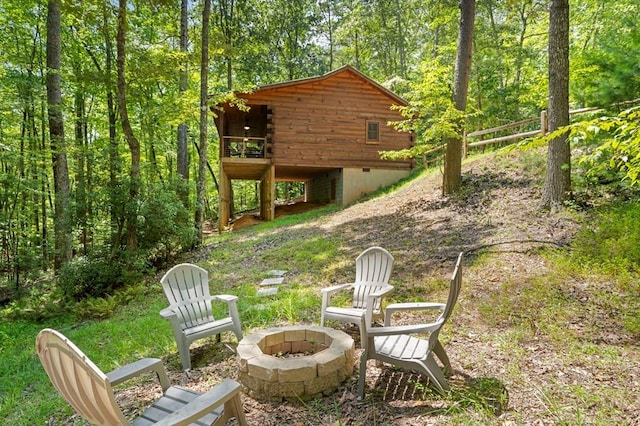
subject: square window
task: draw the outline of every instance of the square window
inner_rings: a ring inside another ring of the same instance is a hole
[[[366,132],[366,143],[378,143],[380,140],[380,133],[379,122],[375,121],[367,121]]]

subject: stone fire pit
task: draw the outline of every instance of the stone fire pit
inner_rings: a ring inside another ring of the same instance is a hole
[[[239,380],[244,386],[249,395],[257,399],[280,401],[284,398],[295,400],[299,399],[306,400],[334,392],[343,381],[353,373],[355,354],[354,341],[350,336],[341,331],[319,326],[286,326],[259,331],[247,336],[240,341],[237,348],[239,367]]]

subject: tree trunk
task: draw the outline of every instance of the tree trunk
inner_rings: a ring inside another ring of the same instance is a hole
[[[63,123],[60,66],[61,41],[60,6],[59,0],[48,0],[47,29],[47,75],[46,79],[49,127],[54,179],[55,205],[54,232],[55,236],[55,253],[54,266],[57,270],[72,258],[72,244],[70,215],[70,188]]]
[[[181,16],[180,49],[184,56],[182,66],[180,73],[179,90],[182,98],[185,96],[188,83],[188,26],[188,0],[181,0]],[[186,183],[189,178],[189,168],[187,136],[187,123],[181,123],[178,127],[177,167],[177,173]],[[186,184],[181,186],[178,192],[184,206],[188,205],[188,188]]]
[[[402,18],[403,8],[401,4],[400,0],[396,0],[396,10],[397,38],[398,53],[399,69],[398,71],[401,77],[406,78],[406,65],[405,42],[405,38],[403,25]]]
[[[549,133],[569,124],[569,0],[552,0],[550,4],[549,21],[549,97],[548,117]],[[566,133],[549,141],[548,147],[547,168],[541,203],[541,207],[547,209],[556,209],[561,207],[571,188],[571,157],[570,146]]]
[[[140,189],[140,146],[139,142],[135,136],[129,120],[126,99],[126,92],[125,69],[127,13],[127,0],[119,0],[117,37],[116,35],[117,47],[117,93],[118,107],[120,115],[123,132],[128,143],[131,155],[130,183],[129,194],[130,198],[127,203],[126,222],[127,220],[127,249],[134,251],[137,247],[137,201]]]
[[[475,0],[460,0],[459,6],[461,11],[461,17],[459,25],[458,45],[454,75],[453,100],[456,109],[462,113],[466,110],[468,86],[470,74],[472,53],[475,11]],[[449,194],[458,190],[461,184],[461,173],[462,149],[464,126],[464,118],[459,118],[456,123],[457,131],[457,137],[447,139],[443,180],[443,194]]]
[[[195,223],[197,231],[198,244],[202,244],[203,238],[204,213],[206,193],[206,170],[207,166],[208,136],[208,73],[209,57],[208,53],[209,39],[209,25],[211,4],[209,0],[204,0],[204,5],[202,19],[202,39],[201,62],[201,69],[200,76],[201,80],[200,89],[200,138],[199,161],[197,187],[197,200],[195,214]]]
[[[106,5],[103,4],[103,35],[105,43],[105,84],[107,92],[107,109],[109,128],[109,173],[110,195],[110,213],[111,235],[112,250],[118,249],[121,244],[121,234],[119,225],[120,219],[119,210],[117,207],[120,203],[115,190],[118,186],[118,176],[120,169],[120,161],[118,151],[117,126],[117,113],[114,101],[112,70],[113,49],[111,37],[109,31],[109,13]]]
[[[83,256],[88,253],[89,230],[87,224],[87,184],[85,171],[86,163],[86,148],[85,144],[86,128],[87,125],[85,111],[86,107],[84,89],[81,82],[82,74],[82,70],[80,66],[76,66],[75,70],[78,80],[74,98],[75,118],[75,140],[77,153],[76,160],[77,162],[75,180],[76,194],[75,198],[76,204],[76,212],[78,224],[80,228],[80,243]]]

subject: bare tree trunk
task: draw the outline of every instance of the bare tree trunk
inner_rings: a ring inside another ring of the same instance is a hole
[[[118,176],[120,169],[120,164],[118,152],[117,127],[117,113],[114,101],[112,68],[113,50],[111,36],[109,32],[109,18],[107,6],[103,3],[103,34],[105,45],[105,84],[107,92],[107,109],[109,128],[109,172],[110,194],[110,211],[111,237],[112,249],[114,250],[120,247],[121,243],[120,220],[119,210],[117,207],[119,203],[118,198],[115,192],[118,185]]]
[[[188,60],[187,56],[188,52],[188,0],[181,0],[181,16],[180,49],[184,56],[182,66],[180,73],[179,90],[182,98],[185,95],[188,83]],[[187,136],[187,123],[181,123],[178,127],[177,169],[177,173],[186,183],[189,178],[189,168]],[[179,195],[185,207],[188,203],[188,187],[185,185],[179,189]]]
[[[456,109],[463,113],[466,109],[468,86],[470,74],[473,40],[475,9],[475,0],[460,0],[459,6],[461,11],[461,17],[459,27],[457,54],[454,75],[453,100]],[[443,180],[443,195],[455,192],[461,186],[461,175],[462,147],[464,127],[464,118],[459,118],[456,124],[457,130],[457,137],[447,139]]]
[[[549,127],[549,133],[569,124],[569,0],[552,0],[550,4],[549,19],[549,105],[548,109]],[[561,207],[571,188],[571,157],[570,146],[566,133],[550,141],[548,147],[547,168],[541,203],[542,208],[556,209]]]
[[[195,222],[197,233],[198,243],[202,245],[203,239],[204,213],[206,193],[206,172],[207,168],[208,134],[208,69],[209,57],[208,53],[209,39],[209,25],[211,4],[209,0],[204,0],[204,5],[202,19],[202,39],[201,62],[201,69],[200,76],[201,80],[200,89],[200,138],[199,161],[197,187],[197,201],[195,213]]]
[[[227,88],[228,90],[232,90],[233,84],[233,71],[234,41],[235,31],[237,27],[235,21],[235,17],[237,5],[236,0],[218,1],[218,23],[224,38],[225,49],[224,50],[224,55],[226,66]]]
[[[54,178],[55,206],[54,230],[55,234],[55,253],[54,266],[57,270],[72,258],[72,242],[70,216],[70,188],[63,123],[60,66],[61,43],[60,0],[48,0],[47,29],[47,76],[46,80],[48,109],[49,128]]]
[[[119,0],[118,19],[118,26],[116,39],[117,45],[117,93],[118,107],[120,115],[123,132],[128,143],[131,154],[131,161],[129,199],[126,216],[127,226],[127,249],[134,250],[137,248],[137,213],[136,200],[138,199],[140,188],[140,146],[139,142],[135,136],[129,120],[127,108],[126,97],[125,64],[126,48],[127,4],[127,0]]]
[[[399,73],[401,77],[406,78],[406,65],[405,40],[404,29],[402,19],[403,8],[401,4],[400,0],[396,0],[396,8],[397,40],[399,63]]]
[[[87,183],[85,170],[86,164],[86,148],[85,144],[86,128],[87,125],[85,112],[86,108],[84,88],[81,82],[82,68],[76,65],[75,70],[78,79],[74,98],[75,118],[75,140],[77,152],[76,161],[77,161],[76,172],[76,212],[78,224],[80,228],[80,242],[82,254],[86,255],[88,251],[89,232],[87,214]]]

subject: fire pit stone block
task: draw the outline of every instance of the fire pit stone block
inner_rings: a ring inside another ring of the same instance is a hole
[[[238,345],[239,379],[248,394],[257,399],[275,401],[284,399],[297,400],[306,400],[334,392],[341,383],[354,372],[355,346],[352,338],[342,331],[316,326],[287,326],[262,330],[246,336]]]

